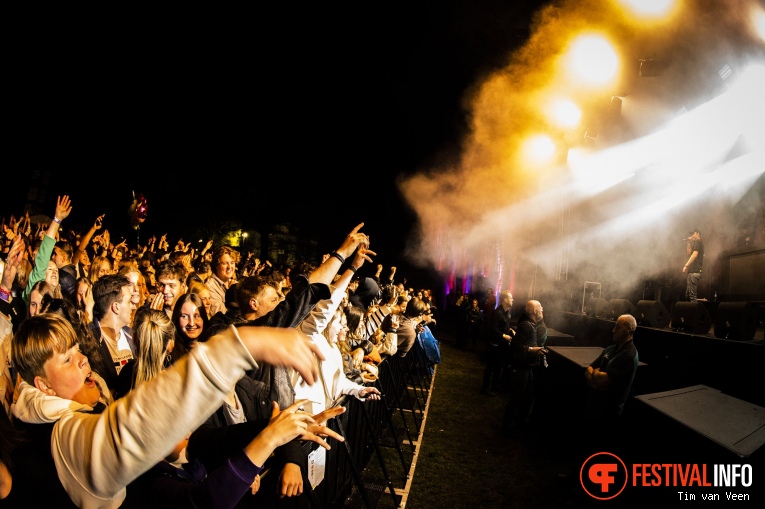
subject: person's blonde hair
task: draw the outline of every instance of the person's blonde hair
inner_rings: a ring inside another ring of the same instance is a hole
[[[29,292],[30,296],[33,291],[38,291],[44,298],[47,294],[50,298],[62,298],[61,291],[56,292],[56,288],[51,285],[44,280],[39,280],[32,286]]]
[[[135,377],[133,388],[137,387],[142,383],[155,378],[164,369],[165,361],[169,355],[168,346],[175,336],[175,328],[171,320],[164,311],[144,307],[139,309],[135,316],[134,329],[134,339],[138,346],[138,355],[135,368]]]
[[[93,258],[93,259],[89,268],[89,273],[88,275],[91,281],[91,282],[95,283],[98,279],[98,273],[101,267],[104,266],[108,267],[111,274],[112,269],[112,265],[108,258],[103,256],[97,256]]]
[[[52,313],[44,313],[28,317],[20,323],[11,343],[12,360],[23,380],[33,386],[35,376],[45,376],[44,364],[56,354],[65,352],[78,343],[79,339],[72,324],[63,316]]]
[[[188,293],[192,293],[199,294],[205,291],[209,292],[209,288],[202,282],[196,280],[192,280],[188,286]]]
[[[338,307],[333,314],[332,318],[328,322],[326,327],[322,330],[322,334],[327,340],[330,345],[334,345],[333,339],[336,339],[330,337],[330,326],[337,321],[340,322],[344,312],[342,308]]]

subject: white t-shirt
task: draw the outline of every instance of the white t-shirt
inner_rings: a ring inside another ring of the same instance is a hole
[[[114,341],[102,332],[102,339],[106,344],[111,355],[112,360],[117,373],[118,375],[122,368],[131,359],[133,359],[133,354],[130,348],[127,336],[124,331],[125,330],[120,329],[117,341]]]

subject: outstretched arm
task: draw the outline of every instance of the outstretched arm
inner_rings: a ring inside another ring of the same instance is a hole
[[[97,230],[101,229],[103,219],[106,214],[100,214],[95,220],[93,225],[82,237],[79,244],[76,247],[72,257],[72,263],[79,264],[80,256],[87,251],[86,250],[92,238]]]
[[[326,258],[320,266],[309,275],[309,283],[322,283],[330,285],[341,266],[347,258],[351,256],[360,244],[369,245],[369,237],[360,231],[365,223],[359,223],[345,238],[339,248],[332,252],[330,256]]]
[[[95,498],[119,498],[123,496],[125,486],[165,457],[183,437],[221,406],[231,387],[245,374],[245,370],[257,368],[259,362],[293,368],[310,383],[315,383],[318,375],[315,358],[325,359],[320,350],[309,342],[308,338],[295,329],[248,326],[231,327],[199,345],[165,371],[163,375],[143,384],[112,404],[101,414],[80,414],[70,411],[58,421],[51,438],[51,451],[55,460],[73,466],[61,475],[61,481],[75,504],[81,506]],[[125,436],[134,438],[124,441]]]
[[[22,295],[25,302],[29,303],[29,295],[33,286],[39,281],[44,279],[47,268],[58,234],[61,222],[69,215],[72,209],[70,200],[68,196],[58,196],[55,215],[49,226],[37,253],[34,263],[34,267],[28,279],[27,286]]]

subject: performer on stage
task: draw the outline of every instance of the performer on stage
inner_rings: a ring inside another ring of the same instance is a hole
[[[682,270],[683,273],[687,274],[687,283],[685,296],[688,301],[693,302],[698,301],[697,296],[698,284],[701,276],[704,253],[704,246],[699,229],[695,228],[689,232],[690,236],[687,240],[687,253],[689,257]]]

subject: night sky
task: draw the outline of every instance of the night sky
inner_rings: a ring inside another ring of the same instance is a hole
[[[11,150],[18,152],[18,171],[51,171],[53,195],[69,193],[75,206],[69,224],[86,229],[98,213],[107,213],[105,225],[115,237],[133,238],[127,213],[133,191],[146,195],[150,213],[140,232],[141,240],[168,232],[189,236],[199,222],[229,217],[241,219],[246,227],[265,229],[269,223],[288,221],[332,249],[354,225],[364,220],[381,264],[402,264],[406,243],[416,219],[397,191],[396,178],[456,155],[468,121],[462,98],[479,77],[504,64],[510,51],[525,41],[532,13],[542,2],[493,2],[340,3],[327,7],[269,7],[246,13],[189,11],[173,16],[143,18],[128,28],[115,20],[99,24],[76,24],[54,37],[44,24],[29,24],[30,35],[12,63],[13,89]],[[55,209],[54,195],[46,208]]]

